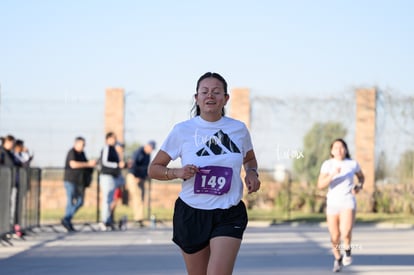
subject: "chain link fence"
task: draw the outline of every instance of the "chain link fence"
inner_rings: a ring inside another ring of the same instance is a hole
[[[80,135],[86,138],[87,145],[85,150],[88,158],[96,158],[104,144],[104,91],[101,98],[82,96],[59,96],[48,98],[28,98],[2,97],[0,105],[0,136],[10,134],[22,139],[34,154],[33,165],[43,167],[63,167],[67,151],[72,147],[74,138]],[[355,88],[350,88],[339,93],[324,97],[294,96],[264,96],[251,91],[251,133],[260,168],[268,174],[269,180],[273,180],[276,167],[283,166],[291,172],[293,159],[304,156],[300,154],[303,150],[304,137],[315,123],[339,122],[347,129],[347,135],[343,138],[347,141],[352,156],[355,156]],[[376,165],[380,164],[383,171],[381,178],[377,178],[377,185],[400,184],[399,172],[404,155],[414,150],[414,97],[401,95],[391,89],[378,89],[376,120]],[[153,138],[160,145],[175,123],[190,118],[190,113],[193,102],[191,94],[187,97],[177,96],[173,93],[148,95],[127,92],[125,99],[125,144],[142,144]],[[412,174],[407,180],[409,184],[414,185]],[[275,201],[276,195],[269,199]],[[296,196],[307,196],[301,193]],[[296,199],[291,197],[292,203]],[[384,200],[384,196],[378,199]]]

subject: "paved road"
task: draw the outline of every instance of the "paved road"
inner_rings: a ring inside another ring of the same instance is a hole
[[[14,275],[33,274],[43,274],[64,275],[68,274],[85,275],[98,274],[102,275],[111,274],[181,275],[186,274],[184,264],[178,249],[171,241],[171,226],[160,224],[155,228],[130,228],[126,231],[100,232],[96,224],[84,227],[81,232],[67,234],[59,227],[37,229],[24,240],[13,240],[13,247],[3,243],[0,247],[0,274]],[[330,253],[327,229],[322,225],[270,225],[262,223],[252,223],[247,229],[235,268],[234,275],[303,274],[331,274],[333,259]],[[354,264],[343,269],[340,273],[353,274],[414,274],[414,227],[376,226],[357,226],[354,231],[353,253],[354,257]]]

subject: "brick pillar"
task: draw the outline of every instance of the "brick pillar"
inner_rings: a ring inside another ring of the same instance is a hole
[[[362,206],[362,210],[369,211],[374,211],[374,202],[373,197],[375,189],[375,143],[376,121],[376,96],[377,92],[375,88],[371,89],[358,89],[356,92],[356,122],[355,145],[356,154],[354,158],[358,161],[365,176],[364,193],[363,191],[360,197],[361,203],[358,205]]]
[[[106,88],[105,112],[104,117],[105,115],[105,134],[111,131],[115,133],[119,142],[124,142],[124,111],[125,107],[124,96],[124,89],[118,88]]]
[[[250,129],[250,113],[251,109],[250,98],[250,90],[246,88],[236,88],[232,90],[230,95],[231,107],[229,116],[235,119],[237,119],[245,123],[248,129]],[[247,197],[245,197],[244,200],[248,208],[251,203]],[[243,168],[241,172],[241,178],[245,178],[245,173]],[[244,194],[247,194],[247,190],[245,186],[245,190]]]
[[[246,88],[236,88],[231,91],[231,93],[230,97],[231,103],[230,117],[237,119],[245,123],[248,128],[250,128],[250,113],[251,109],[250,98],[250,90]]]

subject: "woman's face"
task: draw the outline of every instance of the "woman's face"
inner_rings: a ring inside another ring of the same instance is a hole
[[[196,96],[195,94],[196,104],[199,106],[201,115],[218,114],[221,118],[222,109],[226,104],[229,98],[229,96],[225,94],[223,83],[219,80],[213,77],[209,77],[204,79],[200,82],[198,90]]]
[[[345,157],[346,153],[346,149],[344,145],[339,141],[335,141],[332,146],[331,153],[335,159],[339,159],[343,160]]]

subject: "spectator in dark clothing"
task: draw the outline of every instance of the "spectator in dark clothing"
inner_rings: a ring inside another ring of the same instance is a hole
[[[13,151],[16,139],[12,135],[8,135],[2,138],[2,144],[0,147],[0,165],[6,166],[12,168],[13,168],[12,173],[12,182],[10,196],[10,224],[15,233],[21,238],[22,233],[20,231],[20,227],[18,224],[19,219],[17,211],[18,207],[18,201],[19,183],[18,172],[17,168],[22,166],[22,163],[16,159]]]
[[[76,231],[72,223],[72,219],[76,213],[83,204],[84,200],[85,187],[89,186],[92,178],[93,168],[98,164],[96,160],[88,160],[84,152],[85,140],[83,137],[76,137],[73,148],[70,149],[66,157],[64,175],[64,184],[66,191],[67,199],[67,203],[64,217],[62,218],[61,223],[69,232]]]
[[[15,157],[13,152],[16,140],[15,140],[14,136],[10,135],[7,135],[1,139],[2,143],[0,147],[0,165],[4,165],[10,167],[21,166],[21,164]]]
[[[106,144],[103,149],[101,153],[101,171],[99,177],[99,183],[101,187],[102,194],[101,217],[101,223],[100,225],[102,230],[112,230],[114,227],[114,225],[111,213],[111,208],[113,201],[115,189],[123,184],[124,184],[124,179],[121,173],[121,169],[125,167],[125,163],[122,158],[118,153],[116,149],[117,140],[116,135],[112,132],[106,133]]]
[[[23,167],[29,167],[31,162],[33,158],[33,156],[29,151],[24,145],[24,141],[20,139],[17,139],[15,143],[14,150],[14,154],[16,159],[20,162]]]
[[[115,212],[117,205],[123,201],[123,193],[124,181],[123,177],[120,177],[118,182],[116,184],[116,188],[115,188],[113,200],[110,206],[110,218],[114,224],[115,220]],[[119,159],[124,159],[124,148],[125,148],[124,144],[121,143],[116,141],[115,148],[118,154]],[[119,229],[122,229],[125,225],[126,227],[126,217],[122,217],[124,218],[120,219],[118,225]],[[110,228],[113,229],[113,226]]]
[[[150,141],[145,145],[137,149],[133,154],[131,160],[129,164],[129,168],[128,173],[126,177],[126,186],[128,190],[129,194],[130,204],[132,206],[134,218],[135,222],[140,224],[141,228],[143,226],[144,210],[145,185],[145,181],[148,176],[148,166],[150,162],[151,153],[155,149],[156,145],[155,141]]]

